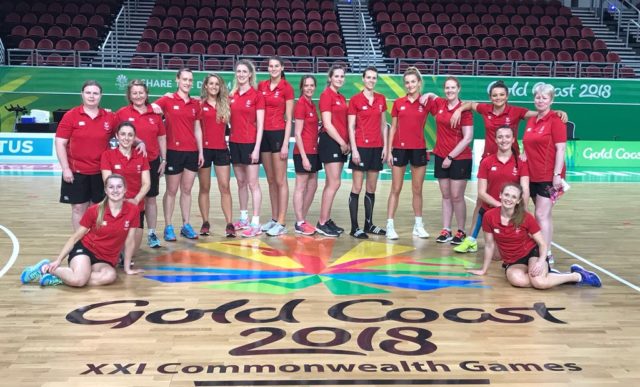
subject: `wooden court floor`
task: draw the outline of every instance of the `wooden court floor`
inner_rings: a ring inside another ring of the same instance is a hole
[[[440,228],[439,196],[435,182],[425,182],[425,219],[432,239],[411,239],[410,191],[406,185],[395,224],[401,238],[391,244],[382,238],[361,242],[346,236],[335,239],[294,236],[292,209],[286,238],[221,239],[222,219],[215,186],[212,190],[213,235],[196,241],[181,240],[158,251],[144,247],[134,261],[146,269],[145,276],[120,276],[113,286],[86,289],[25,287],[18,282],[21,269],[46,257],[53,259],[70,233],[70,207],[57,203],[59,177],[30,177],[4,176],[0,178],[0,265],[8,270],[0,279],[0,368],[1,386],[175,386],[284,385],[392,385],[607,386],[639,386],[640,380],[640,264],[637,257],[640,223],[637,184],[575,184],[554,210],[556,267],[564,271],[575,262],[598,272],[603,282],[603,288],[583,288],[567,285],[546,291],[511,288],[497,262],[485,278],[465,276],[464,267],[481,261],[480,255],[456,255],[449,246],[436,245],[434,238]],[[348,225],[347,199],[350,183],[345,180],[334,205],[333,217],[340,225]],[[374,218],[384,227],[389,182],[379,184]],[[17,237],[20,251],[14,264],[9,261],[15,247],[4,228]],[[199,217],[194,200],[192,225],[199,227]],[[316,222],[319,205],[313,204],[309,219]],[[475,199],[475,182],[467,187],[467,196]],[[269,213],[265,186],[262,215]]]

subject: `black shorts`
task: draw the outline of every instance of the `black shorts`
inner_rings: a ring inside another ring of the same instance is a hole
[[[205,148],[203,151],[204,163],[202,168],[210,168],[212,164],[216,166],[226,166],[230,165],[230,154],[228,149],[209,149]]]
[[[231,159],[231,163],[235,164],[246,165],[253,165],[250,158],[251,154],[255,148],[255,143],[238,143],[230,142],[229,145],[230,155]],[[259,159],[257,164],[261,164],[261,159],[259,155]]]
[[[144,223],[145,215],[145,211],[143,210],[144,211],[140,211],[139,225],[138,228],[140,229],[144,229]]]
[[[347,161],[347,155],[343,154],[338,143],[334,140],[325,132],[319,134],[319,143],[318,147],[319,153],[319,158],[322,163],[327,164],[325,163],[341,162],[343,163]]]
[[[78,241],[73,247],[68,256],[68,260],[69,266],[73,259],[77,256],[82,255],[87,255],[90,259],[90,264],[93,265],[99,263],[104,263],[109,265],[113,267],[113,265],[106,261],[102,260],[95,256],[95,254],[83,245],[81,241]]]
[[[279,153],[285,140],[284,138],[285,130],[284,129],[280,130],[264,130],[260,148],[260,152]]]
[[[529,184],[530,196],[533,200],[538,195],[546,198],[550,198],[549,190],[553,187],[553,182],[530,182]]]
[[[318,171],[323,169],[322,165],[319,159],[319,154],[306,154],[307,157],[311,165],[311,170],[309,171],[304,169],[302,163],[302,158],[300,154],[294,154],[293,156],[295,171],[297,173],[315,173]]]
[[[165,170],[165,175],[174,175],[182,173],[186,169],[193,172],[198,172],[198,151],[185,151],[167,150],[167,164]]]
[[[63,203],[72,204],[79,204],[88,202],[97,203],[103,200],[105,195],[104,188],[104,183],[101,174],[88,175],[77,173],[73,173],[74,178],[73,183],[66,183],[63,178],[61,183],[60,196],[59,202]]]
[[[456,160],[452,160],[449,168],[443,170],[442,166],[444,159],[434,154],[435,158],[434,171],[434,177],[438,179],[467,180],[471,178],[472,163],[472,159]]]
[[[159,186],[160,176],[158,171],[160,164],[160,159],[159,157],[154,160],[150,162],[150,188],[146,196],[150,198],[153,197],[157,197],[159,194]]]
[[[539,252],[538,246],[536,246],[525,256],[519,259],[515,262],[507,264],[508,263],[503,263],[502,266],[506,272],[508,268],[514,265],[518,264],[522,264],[526,266],[528,266],[529,260],[531,257],[539,257],[540,253]],[[548,256],[546,260],[548,267],[548,271],[551,268],[548,261]]]
[[[392,149],[393,164],[394,166],[403,167],[409,163],[413,166],[419,167],[422,166],[426,166],[429,160],[429,155],[426,148],[421,149]]]
[[[353,163],[352,159],[353,155],[352,153],[351,158],[349,164],[349,169],[360,171],[380,171],[383,169],[383,165],[381,157],[383,148],[379,147],[380,148],[357,148],[360,155],[360,164],[357,165]]]

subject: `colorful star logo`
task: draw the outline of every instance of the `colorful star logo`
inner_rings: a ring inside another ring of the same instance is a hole
[[[145,275],[146,278],[166,283],[204,282],[207,288],[222,290],[274,294],[286,294],[317,285],[323,285],[335,295],[356,295],[390,293],[392,288],[427,291],[453,287],[472,288],[484,287],[478,279],[467,279],[473,277],[463,269],[474,264],[467,260],[455,257],[419,258],[412,257],[408,253],[414,251],[415,247],[368,241],[362,242],[334,261],[330,262],[335,240],[331,238],[296,237],[284,236],[279,239],[284,245],[284,249],[277,249],[258,239],[253,239],[225,242],[200,243],[197,247],[225,255],[213,255],[207,252],[186,250],[177,251],[155,258],[161,265],[146,269],[172,274]]]

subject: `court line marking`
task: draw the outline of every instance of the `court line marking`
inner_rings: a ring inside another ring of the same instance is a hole
[[[0,224],[0,229],[4,231],[8,235],[11,240],[13,244],[13,251],[7,263],[0,271],[0,278],[11,268],[17,259],[19,252],[20,247],[19,242],[16,236],[7,228]]]
[[[574,258],[591,267],[598,270],[603,273],[607,275],[617,281],[629,287],[638,292],[640,292],[640,287],[630,282],[607,270],[602,267],[595,264],[589,260],[578,255],[574,253],[562,246],[554,242],[550,243],[555,247]],[[472,199],[465,195],[465,199],[475,204],[475,200]]]

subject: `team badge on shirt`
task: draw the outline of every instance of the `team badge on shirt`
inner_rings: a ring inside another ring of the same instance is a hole
[[[368,107],[367,106],[363,106],[362,108],[363,112],[364,110],[368,110]]]
[[[515,176],[519,175],[518,174],[518,168],[516,167],[514,167],[512,171],[512,175]]]
[[[109,131],[111,130],[110,123],[108,122],[104,122],[104,125],[103,126],[105,131]]]
[[[114,164],[114,169],[118,169],[116,170],[122,169],[122,168],[120,164],[116,164],[115,166]]]
[[[179,105],[174,105],[173,108],[175,110],[179,110]]]
[[[126,220],[124,223],[124,227],[125,231],[127,229],[129,229],[130,223],[130,221]]]
[[[494,228],[493,232],[496,234],[500,234],[500,230],[496,228]]]
[[[248,108],[252,107],[251,106],[251,100],[247,100],[246,103],[245,107],[246,106]]]
[[[83,121],[79,121],[78,124],[78,126],[85,126],[85,122]]]
[[[497,167],[496,166],[492,166],[491,169],[491,171],[496,171],[497,169]]]
[[[379,104],[379,111],[382,112],[383,110],[383,105],[381,104]]]
[[[207,107],[203,107],[203,111],[209,111],[209,108]]]
[[[153,125],[155,125],[155,121],[154,119],[150,117],[149,120],[148,118],[150,124]]]
[[[401,106],[400,109],[402,111],[406,110],[406,106]]]
[[[135,118],[133,117],[129,117],[128,120],[130,122],[134,122],[135,120]]]

